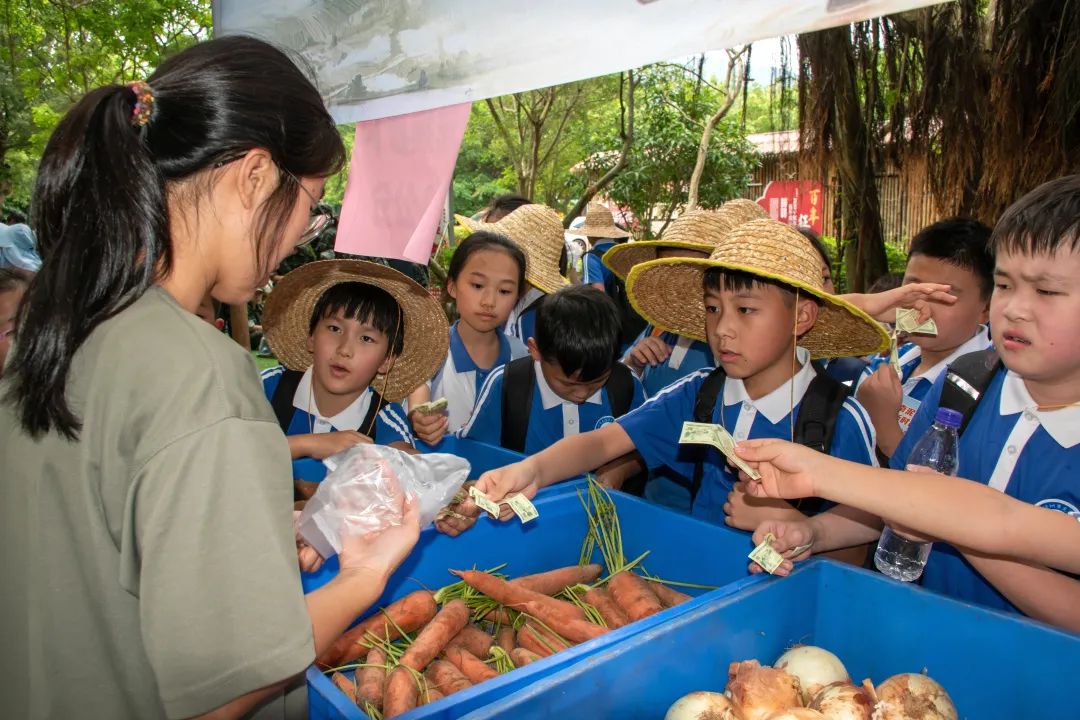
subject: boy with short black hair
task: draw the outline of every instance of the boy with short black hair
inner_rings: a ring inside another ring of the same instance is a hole
[[[461,436],[529,454],[539,452],[563,438],[590,431],[612,422],[645,401],[641,382],[618,360],[620,323],[617,308],[603,292],[587,286],[573,286],[546,296],[537,308],[535,334],[528,341],[529,356],[515,360],[492,372],[481,389],[472,415],[459,432]]]
[[[267,339],[282,365],[262,372],[264,390],[288,439],[293,458],[309,457],[323,459],[365,441],[411,450],[414,440],[400,401],[434,372],[447,351],[448,326],[440,307],[421,286],[397,271],[376,263],[352,260],[311,262],[285,275],[267,299],[264,319]]]
[[[993,294],[990,303],[990,318],[995,347],[961,357],[936,379],[891,459],[892,468],[903,469],[913,447],[933,421],[939,406],[959,411],[967,418],[960,435],[959,476],[997,488],[1016,499],[1080,518],[1080,484],[1075,471],[1080,462],[1080,174],[1042,184],[1012,205],[995,226],[989,243],[995,258]],[[1080,630],[1080,580],[1039,566],[1006,560],[939,543],[935,543],[922,578],[924,587],[993,608],[1014,611],[1075,631]],[[880,533],[880,519],[842,506],[801,524],[816,552],[871,541]]]
[[[986,323],[993,284],[993,260],[989,250],[990,228],[973,219],[954,218],[932,224],[920,230],[912,240],[903,284],[937,283],[948,285],[956,301],[953,305],[933,304],[932,316],[937,328],[937,335],[913,335],[897,351],[901,372],[898,376],[887,355],[875,357],[857,381],[856,394],[874,422],[880,451],[889,457],[900,442],[911,420],[930,388],[947,366],[962,355],[989,347],[991,343]]]
[[[629,274],[627,285],[631,298],[653,324],[692,338],[707,339],[721,368],[698,371],[671,385],[620,420],[585,435],[568,438],[519,463],[482,475],[477,486],[496,500],[516,491],[528,494],[637,450],[650,468],[665,465],[694,480],[693,514],[708,521],[752,529],[764,517],[803,517],[786,502],[749,500],[721,454],[710,447],[678,445],[684,421],[719,423],[736,438],[801,436],[806,443],[817,441],[840,457],[874,465],[872,426],[858,403],[838,389],[844,387],[814,369],[809,357],[870,354],[888,343],[884,330],[861,311],[822,290],[820,260],[807,239],[786,224],[764,219],[743,223],[724,236],[708,258],[669,258],[639,264]],[[810,404],[824,410],[810,423],[800,407]],[[464,524],[445,529],[460,533]]]

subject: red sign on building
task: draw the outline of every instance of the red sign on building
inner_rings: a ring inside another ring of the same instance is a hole
[[[781,180],[769,182],[762,197],[756,201],[769,213],[771,218],[795,226],[807,226],[820,235],[823,230],[823,187],[820,182],[805,180]]]

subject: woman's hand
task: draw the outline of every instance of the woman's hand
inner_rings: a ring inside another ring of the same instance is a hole
[[[293,457],[309,457],[319,460],[327,458],[344,451],[358,444],[366,443],[370,444],[372,440],[367,436],[357,431],[343,431],[294,435],[288,437]]]
[[[792,499],[818,496],[816,489],[816,479],[827,473],[833,458],[805,446],[778,439],[759,439],[739,442],[736,446],[735,453],[756,468],[761,477],[756,480],[741,475],[740,479],[745,481],[746,491],[750,496]]]
[[[378,531],[358,534],[342,533],[342,548],[339,554],[339,562],[342,574],[355,573],[373,575],[384,580],[390,576],[413,549],[419,537],[419,503],[404,492],[401,496],[402,523]]]

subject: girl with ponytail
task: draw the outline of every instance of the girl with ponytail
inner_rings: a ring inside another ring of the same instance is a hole
[[[340,577],[305,598],[300,591],[299,568],[319,561],[293,537],[289,452],[248,353],[193,314],[207,293],[222,303],[246,303],[283,258],[308,238],[325,178],[343,166],[344,147],[318,92],[286,55],[258,39],[229,37],[198,44],[168,59],[144,82],[98,88],[81,99],[58,124],[41,161],[31,209],[43,263],[20,304],[17,336],[0,383],[0,572],[5,584],[0,610],[0,716],[26,718],[237,717],[273,697],[380,594],[386,579],[415,542],[418,530],[412,508],[404,508],[411,522],[377,537],[354,538],[342,551]]]

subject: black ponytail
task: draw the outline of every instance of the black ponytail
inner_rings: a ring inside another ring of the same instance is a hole
[[[252,148],[264,148],[283,171],[281,183],[263,205],[255,239],[260,264],[267,265],[300,189],[295,178],[325,176],[336,172],[344,162],[344,145],[317,91],[287,56],[269,44],[249,38],[229,37],[198,44],[168,59],[147,81],[154,100],[148,124],[133,124],[137,94],[128,86],[110,86],[91,91],[70,110],[52,134],[41,161],[32,204],[32,225],[37,233],[43,264],[21,304],[18,338],[5,380],[11,382],[5,401],[15,404],[24,430],[35,437],[52,430],[74,440],[82,424],[68,404],[65,389],[73,356],[95,327],[126,308],[173,268],[166,197],[168,186],[243,155]]]

